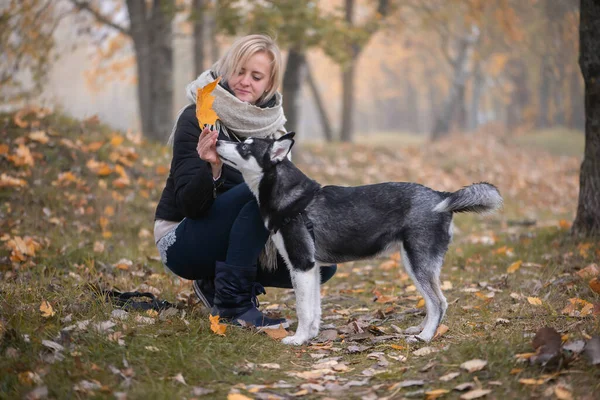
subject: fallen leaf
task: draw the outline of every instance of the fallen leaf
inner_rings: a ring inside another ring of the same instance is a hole
[[[180,383],[184,385],[187,385],[183,376],[182,373],[178,373],[178,374],[172,377],[171,379]]]
[[[464,362],[460,366],[460,367],[470,373],[482,370],[487,365],[487,361],[479,359],[475,359]]]
[[[262,364],[257,364],[261,367],[269,369],[279,369],[281,368],[279,364],[275,363],[266,363]]]
[[[225,336],[225,333],[227,326],[223,324],[220,324],[219,321],[220,317],[217,315],[215,316],[209,315],[210,325],[211,323],[210,329],[215,333],[218,335]],[[264,331],[268,331],[270,330],[266,330]]]
[[[530,358],[530,362],[539,364],[543,366],[558,366],[560,363],[562,358],[561,345],[562,342],[560,334],[552,327],[543,327],[537,331],[532,343],[533,348],[536,349],[536,354]]]
[[[544,384],[545,380],[543,379],[524,378],[523,379],[519,379],[519,381],[518,382],[525,385],[540,385]]]
[[[267,335],[273,339],[278,340],[280,340],[288,336],[288,333],[281,323],[280,326],[276,329],[265,329],[263,330]]]
[[[460,375],[460,372],[452,372],[454,373],[449,373],[440,377],[439,379],[440,381],[447,382],[453,379],[454,379]]]
[[[449,393],[449,390],[443,389],[435,389],[437,390],[433,390],[425,392],[426,398],[428,400],[433,400],[443,396],[448,393]]]
[[[219,77],[202,88],[198,88],[196,102],[196,115],[200,125],[202,127],[206,125],[214,125],[219,116],[216,113],[212,108],[215,97],[211,93],[216,87],[220,80],[220,77]]]
[[[479,398],[483,397],[492,392],[492,390],[486,389],[476,389],[468,392],[460,396],[460,399],[466,400],[470,400]]]
[[[542,305],[542,300],[536,297],[527,297],[528,302],[533,305],[537,306]]]
[[[575,273],[583,279],[587,279],[599,276],[600,274],[600,269],[597,264],[591,264]]]
[[[55,315],[55,312],[49,302],[48,302],[44,300],[41,304],[39,308],[44,318],[49,318]]]
[[[448,326],[444,325],[445,324],[440,324],[437,329],[432,340],[434,340],[444,335],[449,330]]]
[[[474,388],[475,387],[475,383],[473,382],[466,382],[461,384],[460,384],[453,388],[455,389],[452,390],[461,391],[470,390]]]
[[[424,356],[437,352],[437,349],[433,347],[423,347],[413,352],[413,355],[418,356]]]
[[[554,393],[558,400],[572,400],[573,398],[572,393],[568,389],[563,386],[561,386],[557,385],[554,389]]]
[[[216,391],[213,389],[208,389],[200,387],[193,387],[192,390],[193,395],[196,396],[203,396],[205,395],[214,393]]]
[[[4,173],[3,172],[0,176],[0,188],[7,187],[23,187],[27,186],[27,182],[24,180],[19,178],[15,178],[8,175]]]
[[[507,269],[507,273],[511,274],[517,271],[521,266],[523,262],[521,261],[523,260],[518,260],[510,265]]]
[[[600,279],[596,277],[596,278],[591,279],[589,282],[589,286],[594,293],[600,294]]]

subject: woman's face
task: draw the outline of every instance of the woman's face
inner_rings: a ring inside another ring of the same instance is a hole
[[[257,101],[270,86],[271,60],[267,53],[263,52],[257,52],[249,58],[239,71],[231,76],[228,82],[229,86],[233,91],[237,98],[248,103],[255,104]]]

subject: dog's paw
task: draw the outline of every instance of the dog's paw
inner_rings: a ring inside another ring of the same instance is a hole
[[[297,346],[301,345],[306,342],[308,338],[301,337],[297,335],[292,335],[294,336],[289,336],[282,339],[282,343],[288,345],[293,345]]]
[[[418,326],[411,326],[413,327],[406,328],[404,331],[405,334],[412,335],[416,335],[422,332],[422,327]]]

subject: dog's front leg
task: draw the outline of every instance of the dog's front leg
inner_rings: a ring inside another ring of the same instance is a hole
[[[320,265],[318,264],[311,270],[315,274],[314,278],[316,282],[314,286],[313,299],[313,317],[312,321],[310,325],[310,338],[316,337],[318,334],[320,329],[321,315],[321,305],[320,282]]]
[[[314,271],[314,267],[307,271],[294,270],[293,266],[290,270],[291,276],[296,298],[296,309],[298,320],[298,324],[296,332],[293,336],[288,336],[281,341],[285,344],[301,345],[315,335],[311,329],[313,325],[315,316],[314,313],[315,307],[314,303],[315,299],[315,285],[319,285],[318,276]]]

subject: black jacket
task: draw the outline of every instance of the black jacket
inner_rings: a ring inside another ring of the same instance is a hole
[[[169,175],[156,210],[155,219],[160,219],[178,222],[185,217],[195,219],[202,217],[210,209],[217,194],[225,191],[244,181],[240,172],[228,166],[223,165],[221,176],[215,183],[213,179],[210,164],[200,158],[196,149],[201,131],[196,115],[196,104],[191,104],[183,112],[178,120],[174,137],[173,154]],[[222,133],[219,133],[219,140],[231,140]]]

